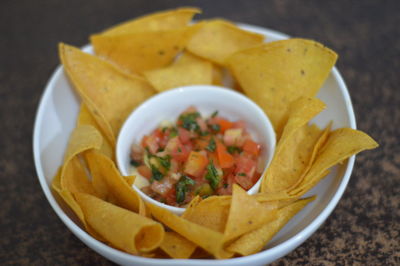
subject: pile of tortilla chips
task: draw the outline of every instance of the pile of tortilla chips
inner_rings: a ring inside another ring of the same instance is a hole
[[[81,99],[81,107],[76,126],[70,137],[63,164],[54,178],[52,187],[76,215],[88,232],[95,238],[127,253],[149,257],[174,258],[212,258],[223,259],[253,254],[263,249],[271,238],[299,211],[315,198],[300,198],[330,172],[330,168],[360,151],[377,147],[377,143],[365,133],[347,128],[332,129],[333,125],[329,122],[323,129],[309,122],[325,108],[325,104],[315,97],[336,62],[337,56],[333,51],[312,40],[292,39],[265,43],[263,35],[242,30],[233,23],[220,19],[191,22],[193,16],[201,11],[196,8],[182,8],[151,14],[116,26],[90,37],[96,55],[87,54],[76,48],[65,44],[60,44],[59,53],[65,71]],[[132,188],[135,176],[122,176],[116,167],[114,157],[116,137],[125,118],[141,103],[158,92],[185,85],[202,84],[222,84],[227,78],[234,81],[233,87],[242,92],[261,106],[273,123],[278,137],[277,147],[272,161],[263,178],[260,193],[250,196],[241,187],[234,185],[232,196],[214,196],[204,199],[195,197],[181,217],[164,209],[144,202]]]

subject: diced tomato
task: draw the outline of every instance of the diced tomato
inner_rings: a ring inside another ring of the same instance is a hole
[[[235,161],[233,156],[229,153],[228,153],[226,148],[225,145],[224,145],[218,141],[217,144],[217,154],[218,158],[221,168],[228,168],[232,167]]]
[[[202,175],[206,166],[207,166],[208,162],[207,156],[203,153],[201,152],[191,151],[187,160],[184,167],[184,173],[196,177],[198,177]]]
[[[245,130],[246,126],[246,122],[242,120],[240,120],[233,123],[233,128],[240,128],[244,130]]]
[[[197,120],[196,121],[199,126],[201,131],[203,132],[207,131],[207,125],[203,118],[199,117],[195,119]]]
[[[147,147],[152,154],[154,154],[158,151],[159,147],[157,137],[153,134],[149,136],[144,136],[142,141],[142,145],[145,149]]]
[[[178,132],[179,140],[182,142],[180,143],[186,144],[190,142],[190,132],[187,130],[181,127],[178,128]]]
[[[233,123],[228,120],[224,119],[224,118],[217,116],[218,117],[210,118],[208,123],[211,125],[219,125],[220,129],[220,132],[223,133],[227,130],[233,127]]]
[[[176,190],[174,185],[165,195],[164,198],[165,196],[165,202],[170,205],[176,206],[177,205],[176,202]]]
[[[140,165],[140,166],[136,168],[139,174],[148,179],[150,179],[152,176],[152,172],[150,168],[145,165]]]
[[[232,193],[232,187],[233,183],[235,183],[233,175],[228,175],[225,181],[226,182],[222,184],[222,186],[217,189],[216,192],[219,195],[231,195]]]
[[[256,162],[250,158],[244,156],[240,156],[236,158],[236,165],[235,174],[239,175],[243,175],[242,174],[249,178],[252,178],[255,172],[256,168]]]
[[[259,154],[260,149],[260,145],[252,140],[250,139],[246,139],[243,146],[243,150],[248,153],[253,155],[254,156],[258,156]]]
[[[210,137],[208,136],[205,137],[196,139],[194,142],[194,147],[197,149],[202,150],[206,149],[209,144],[210,140]]]
[[[252,179],[246,176],[240,175],[236,174],[238,175],[235,175],[235,179],[236,183],[240,185],[243,189],[247,190],[251,188],[253,185]]]

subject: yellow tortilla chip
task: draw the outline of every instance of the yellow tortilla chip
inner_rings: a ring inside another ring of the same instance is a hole
[[[315,96],[328,76],[337,59],[337,54],[328,48],[319,43],[310,40],[300,39],[289,39],[268,43],[263,45],[238,52],[232,55],[227,62],[233,74],[249,97],[259,104],[263,110],[267,113],[278,135],[281,133],[287,118],[287,109],[291,102],[295,100],[300,96],[311,97]]]
[[[325,143],[329,135],[331,130],[332,122],[330,122],[327,127],[323,130],[313,148],[311,156],[300,178],[291,187],[287,189],[289,191],[293,189],[298,186],[298,185],[304,178],[304,177],[307,173],[315,161],[316,158],[321,148]]]
[[[279,153],[276,153],[270,165],[264,178],[266,179],[266,188],[265,192],[277,192],[285,190],[295,185],[307,169],[308,163],[311,159],[313,149],[322,133],[322,131],[316,125],[304,125],[296,131],[281,149]]]
[[[228,218],[232,196],[211,196],[201,201],[195,205],[191,204],[187,208],[183,214],[182,217],[190,221],[203,226],[222,233],[224,232],[226,223]]]
[[[150,70],[164,67],[172,62],[175,57],[182,51],[190,37],[197,28],[189,26],[184,28],[176,29],[165,31],[154,31],[138,32],[120,35],[114,35],[110,36],[104,35],[95,35],[91,36],[91,42],[94,48],[95,53],[105,59],[111,62],[125,72],[130,73],[141,73]]]
[[[78,117],[77,126],[86,125],[90,125],[94,127],[101,133],[101,129],[98,125],[94,118],[91,114],[89,110],[84,103],[82,103],[80,109]],[[114,152],[112,147],[108,140],[103,135],[103,140],[100,149],[101,152],[110,158],[114,158]]]
[[[369,136],[363,132],[348,128],[343,128],[332,131],[325,144],[320,151],[314,163],[300,184],[294,189],[290,191],[290,194],[294,194],[299,195],[303,194],[314,186],[325,176],[321,174],[331,167],[353,155],[364,150],[373,149],[379,145]]]
[[[251,231],[272,220],[276,218],[276,210],[268,210],[253,197],[249,195],[238,185],[234,184],[233,188],[232,199],[231,205],[228,218],[224,232],[224,243],[227,243],[233,240],[246,233]]]
[[[137,32],[150,31],[158,31],[175,29],[183,27],[187,25],[192,19],[195,14],[201,13],[201,10],[197,8],[180,8],[176,9],[158,12],[140,17],[123,23],[112,27],[108,29],[100,34],[110,36]]]
[[[258,252],[264,248],[267,243],[271,240],[274,235],[282,229],[293,216],[294,216],[310,202],[316,198],[311,196],[310,198],[302,199],[295,202],[277,211],[277,218],[265,224],[259,228],[252,231],[242,236],[237,240],[227,247],[227,250],[245,256],[253,254]]]
[[[163,240],[160,246],[160,248],[172,258],[179,259],[187,259],[191,257],[197,246],[197,245],[191,242],[185,238],[175,232],[166,232]]]
[[[202,248],[217,258],[222,259],[231,257],[233,254],[224,250],[223,247],[223,234],[205,227],[189,221],[172,213],[169,211],[152,204],[147,204],[150,210],[153,217],[179,234]]]
[[[102,137],[99,131],[96,130],[96,128],[90,125],[83,125],[77,127],[72,131],[64,157],[64,164],[80,153],[84,151],[92,148],[99,149],[102,144]]]
[[[114,246],[131,254],[137,254],[140,252],[148,252],[158,247],[162,242],[164,235],[164,229],[162,225],[150,219],[114,205],[88,194],[82,193],[73,193],[84,214],[85,219],[92,228]]]
[[[157,69],[145,72],[144,75],[151,84],[157,91],[161,92],[166,90],[183,86],[203,84],[206,85],[213,83],[213,66],[211,62],[207,61],[196,56],[186,52],[175,62],[165,68]]]
[[[199,23],[197,26],[199,29],[190,40],[187,45],[187,49],[194,54],[207,59],[217,64],[224,65],[226,58],[236,52],[263,43],[264,35],[250,32],[241,29],[234,24],[225,20],[219,19],[211,20]]]
[[[322,132],[315,126],[309,126],[305,124],[325,108],[325,104],[320,100],[316,98],[311,98],[301,97],[291,103],[289,110],[289,118],[286,124],[281,137],[277,145],[275,153],[270,165],[267,171],[264,175],[261,186],[261,192],[278,192],[291,187],[296,184],[307,167],[307,163],[310,159],[313,151],[313,148]]]
[[[142,215],[146,215],[146,210],[143,201],[136,191],[130,186],[128,184],[122,176],[112,160],[106,156],[95,150],[91,150],[86,153],[85,156],[89,166],[93,180],[93,184],[101,191],[103,197],[115,199],[118,205],[129,210],[140,213]]]
[[[85,53],[78,49],[61,43],[59,47],[60,57],[66,71],[76,90],[88,108],[112,146],[115,147],[115,139],[123,122],[133,109],[155,93],[153,88],[143,78],[125,74],[121,72],[107,62],[100,59],[92,55]]]

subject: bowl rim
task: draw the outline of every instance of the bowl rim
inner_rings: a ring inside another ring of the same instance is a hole
[[[162,265],[174,265],[179,261],[187,265],[200,265],[206,263],[209,265],[238,265],[245,262],[265,262],[265,257],[268,252],[269,261],[273,261],[287,254],[305,241],[310,235],[314,233],[333,211],[344,192],[349,181],[353,168],[356,155],[351,156],[347,161],[348,162],[337,190],[328,204],[317,216],[316,218],[303,229],[291,237],[273,247],[251,255],[223,260],[207,259],[168,259],[148,258],[132,255],[113,248],[95,239],[79,226],[62,210],[51,191],[51,186],[47,184],[40,158],[40,140],[41,126],[44,115],[45,103],[51,95],[55,83],[63,71],[62,65],[58,65],[51,75],[40,98],[34,121],[32,142],[33,150],[33,157],[36,171],[40,185],[50,205],[61,220],[70,230],[74,235],[80,239],[83,243],[102,256],[115,262],[130,261],[134,258],[136,262],[145,265],[150,265],[156,263],[162,263]],[[348,89],[336,66],[333,66],[331,72],[345,101],[350,128],[356,129],[356,122],[354,110]],[[236,24],[243,29],[271,36],[276,39],[286,39],[291,37],[289,35],[273,30],[266,28],[243,23]],[[91,45],[85,45],[82,49],[86,51],[90,49]]]
[[[131,141],[127,140],[132,134],[127,132],[137,114],[149,108],[153,109],[155,104],[156,103],[162,100],[162,98],[176,96],[177,98],[188,97],[189,92],[199,94],[205,91],[211,93],[218,94],[218,96],[230,97],[230,99],[237,99],[240,103],[246,104],[249,108],[245,110],[251,112],[250,116],[255,115],[264,121],[258,121],[257,124],[261,122],[263,130],[270,137],[261,144],[267,145],[268,156],[261,176],[255,184],[249,189],[246,192],[251,195],[258,192],[263,176],[272,160],[276,145],[276,138],[275,131],[267,114],[252,100],[246,96],[226,87],[213,85],[199,84],[197,85],[192,85],[182,86],[158,93],[147,99],[132,111],[125,120],[119,132],[116,143],[115,153],[116,165],[123,176],[129,175],[129,170],[126,166],[126,156],[123,144],[126,144]],[[180,215],[187,209],[183,207],[177,207],[166,204],[153,199],[144,193],[136,186],[132,185],[133,189],[146,201],[168,210],[176,214]],[[165,104],[167,105],[171,107],[171,104]],[[222,112],[223,114],[223,110],[217,110]],[[197,107],[195,103],[193,106]]]

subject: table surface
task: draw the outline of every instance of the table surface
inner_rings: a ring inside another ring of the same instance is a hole
[[[56,44],[61,41],[77,46],[86,45],[89,35],[121,21],[158,10],[187,5],[202,7],[204,12],[199,18],[219,17],[269,28],[289,34],[317,40],[338,52],[340,56],[337,65],[347,83],[355,109],[358,128],[368,133],[381,144],[379,148],[359,155],[349,184],[340,202],[330,217],[307,241],[291,253],[275,262],[274,265],[303,264],[322,265],[320,264],[400,265],[400,147],[399,143],[400,129],[400,28],[400,1],[348,1],[344,0],[328,1],[219,1],[215,0],[187,1],[138,0],[110,1],[47,0],[37,1],[23,0],[17,1],[5,0],[0,2],[0,118],[0,171],[1,175],[0,194],[0,264],[69,265],[110,265],[111,263],[88,248],[70,232],[52,210],[41,190],[36,174],[32,156],[32,135],[35,113],[46,83],[52,72],[59,63]]]

